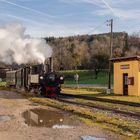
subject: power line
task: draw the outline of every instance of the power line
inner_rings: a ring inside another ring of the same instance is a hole
[[[92,32],[96,31],[96,30],[104,25],[106,25],[104,24],[108,21],[106,21],[101,24],[97,26],[88,32],[87,34],[90,34]]]

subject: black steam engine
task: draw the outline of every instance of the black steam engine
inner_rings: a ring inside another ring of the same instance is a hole
[[[64,80],[63,76],[58,75],[57,73],[53,72],[53,67],[52,58],[50,58],[49,61],[49,63],[44,65],[45,64],[34,65],[29,67],[29,66],[24,67],[17,70],[12,71],[8,71],[6,74],[6,78],[7,86],[11,87],[15,87],[19,89],[25,89],[29,91],[38,92],[43,96],[50,97],[54,97],[58,96],[61,90],[61,84],[65,83],[64,82]]]

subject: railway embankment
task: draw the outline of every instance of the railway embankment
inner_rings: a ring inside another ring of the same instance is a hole
[[[92,126],[96,126],[102,128],[106,130],[112,131],[116,133],[124,136],[128,139],[140,139],[140,99],[139,97],[121,96],[115,96],[112,94],[106,94],[103,89],[76,89],[64,89],[63,87],[62,93],[59,97],[58,99],[43,98],[43,97],[38,96],[38,97],[31,93],[30,94],[23,91],[22,92],[18,91],[18,92],[23,94],[27,99],[35,103],[37,103],[44,106],[48,106],[62,110],[66,111],[78,116],[80,119],[88,125],[92,127]]]
[[[34,98],[36,97],[28,99],[34,102],[39,103],[46,106],[49,106],[67,111],[72,113],[78,116],[87,124],[91,126],[95,126],[95,125],[105,129],[110,130],[119,134],[124,135],[128,137],[128,139],[139,139],[140,137],[140,122],[138,118],[134,118],[130,116],[128,116],[124,114],[123,115],[120,113],[111,112],[107,110],[103,110],[95,108],[87,107],[83,106],[79,104],[79,105],[73,103],[66,102],[59,100],[39,98]],[[69,100],[71,100],[70,98]]]
[[[61,102],[57,100],[39,97],[36,97],[28,93],[11,91],[0,90],[0,139],[7,140],[17,140],[15,139],[22,140],[60,140],[64,139],[71,140],[81,140],[81,138],[91,136],[96,139],[98,138],[102,138],[106,140],[119,140],[117,139],[125,140],[128,138],[127,137],[119,135],[119,134],[111,132],[112,131],[107,131],[95,125],[90,127],[86,125],[80,121],[79,123],[79,120],[77,116],[80,116],[80,112],[74,113],[69,113],[67,112],[72,112],[75,110],[67,111],[73,108],[70,107],[72,106],[61,104]],[[74,124],[73,125],[66,119],[70,119]],[[60,125],[59,127],[59,124],[65,124],[70,123],[70,125]],[[53,127],[52,124],[50,126],[50,121],[53,122]],[[48,121],[49,125],[49,128],[47,124],[46,124]],[[84,114],[82,118],[85,118]],[[34,102],[38,102],[39,103],[34,103]],[[73,114],[77,114],[78,115],[73,115]],[[58,109],[54,108],[59,108],[59,111]],[[63,114],[59,114],[62,113],[63,112]],[[62,116],[65,115],[65,117]],[[48,107],[51,106],[53,107]],[[89,118],[90,120],[90,115]]]

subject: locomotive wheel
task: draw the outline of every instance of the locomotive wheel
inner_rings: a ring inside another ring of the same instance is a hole
[[[39,89],[39,93],[41,96],[45,96],[45,87],[40,87]]]

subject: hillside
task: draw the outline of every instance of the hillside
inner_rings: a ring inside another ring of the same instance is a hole
[[[53,48],[54,68],[55,70],[59,70],[84,69],[92,69],[96,71],[100,69],[107,69],[108,67],[108,61],[110,54],[110,34],[108,33],[103,33],[105,34],[86,35],[82,35],[66,37],[61,37],[57,38],[53,37],[49,37],[45,38],[46,42],[52,46]],[[140,55],[140,49],[139,51],[140,45],[140,39],[137,33],[129,36],[127,33],[123,32],[115,32],[117,33],[113,33],[113,57],[127,56],[136,55]],[[7,66],[2,63],[0,63],[0,67]],[[15,64],[13,64],[14,68]]]
[[[48,44],[49,43],[53,48],[53,55],[55,59],[54,62],[55,69],[94,69],[96,66],[96,69],[101,68],[107,68],[108,66],[108,61],[110,49],[109,50],[110,38],[110,34],[108,33],[103,33],[105,34],[87,35],[82,35],[67,37],[54,38],[54,37],[45,38]],[[124,32],[120,32],[116,33],[113,33],[113,56],[116,57],[124,56],[125,55],[124,53],[128,46],[128,34]],[[98,63],[101,63],[101,66],[98,65]]]

